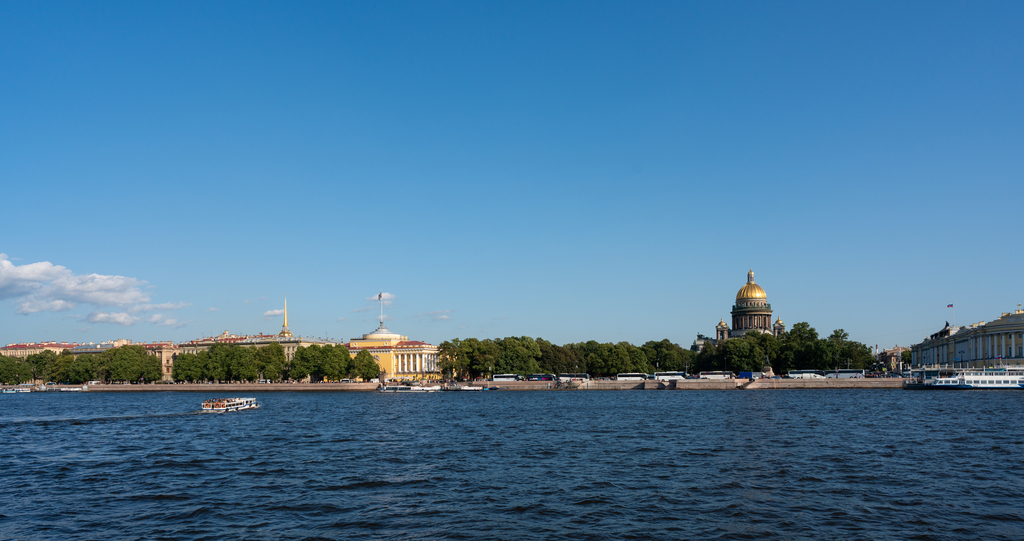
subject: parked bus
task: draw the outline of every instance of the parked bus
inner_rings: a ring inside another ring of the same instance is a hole
[[[517,374],[496,374],[492,376],[492,381],[518,381],[523,378]]]
[[[558,380],[562,382],[575,381],[589,381],[590,379],[589,374],[583,373],[563,373],[558,375]]]
[[[552,374],[531,374],[526,376],[526,381],[553,381],[557,378]]]
[[[837,370],[824,370],[824,378],[834,379],[863,378],[865,377],[865,370],[845,369],[841,369]]]
[[[700,372],[699,377],[701,379],[734,379],[735,375],[730,371],[706,371],[704,372]]]
[[[793,379],[824,379],[823,371],[815,370],[790,370],[786,377]]]
[[[640,381],[649,379],[648,374],[642,373],[621,373],[616,375],[616,380],[621,381]]]
[[[654,374],[654,379],[662,381],[678,380],[682,380],[687,378],[687,374],[684,372],[658,372]]]

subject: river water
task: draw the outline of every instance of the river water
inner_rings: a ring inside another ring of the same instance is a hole
[[[1024,539],[1024,392],[914,392],[898,390],[761,390],[757,391],[624,391],[508,392],[408,394],[291,392],[257,393],[261,410],[223,414],[196,413],[204,393],[42,393],[2,395],[0,402],[0,539],[605,539]]]

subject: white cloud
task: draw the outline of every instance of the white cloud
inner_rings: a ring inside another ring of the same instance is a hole
[[[267,317],[279,316],[284,314],[284,310],[282,309],[274,309],[276,310],[271,310],[265,311],[263,315]]]
[[[459,326],[458,329],[465,329],[468,327],[465,325],[461,326]]]
[[[452,310],[441,310],[439,311],[435,311],[424,313],[418,314],[414,317],[420,318],[425,317],[429,317],[433,321],[440,321],[449,320],[452,318],[446,314],[452,313]]]
[[[347,318],[343,317],[340,317],[336,320],[339,321],[347,321]]]
[[[130,309],[133,313],[157,310],[175,310],[191,306],[191,303],[179,302],[177,303],[145,304],[136,305]]]
[[[95,311],[86,316],[86,321],[90,323],[111,323],[126,326],[130,326],[136,323],[140,319],[125,312],[118,312],[108,313]]]
[[[218,310],[219,309],[215,307],[211,307],[206,310],[209,312],[214,312]]]
[[[149,322],[154,323],[160,322],[163,318],[162,314],[158,314],[151,315],[148,319]]]
[[[375,309],[375,307],[369,306],[366,307],[354,309],[352,311],[353,313],[364,312],[369,311]]]
[[[190,305],[183,302],[175,303],[149,304],[149,295],[142,290],[148,286],[146,281],[118,275],[76,274],[65,267],[45,261],[23,265],[15,265],[6,254],[0,253],[0,300],[17,299],[17,313],[26,314],[72,310],[80,304],[88,304],[100,307],[111,306],[127,307],[125,312],[107,312],[95,311],[87,316],[85,320],[130,325],[139,319],[127,314],[158,310],[173,310],[183,308]]]

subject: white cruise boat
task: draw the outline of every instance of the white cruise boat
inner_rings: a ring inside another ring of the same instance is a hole
[[[433,386],[424,386],[402,385],[384,385],[378,389],[379,392],[388,393],[411,393],[434,392],[442,391],[441,385]]]
[[[1024,367],[1018,366],[1012,366],[995,369],[958,369],[956,373],[951,376],[939,377],[914,387],[921,389],[953,390],[958,389],[1024,389]]]
[[[259,405],[254,398],[215,398],[204,401],[201,409],[205,412],[221,412],[238,411],[250,409],[258,409]]]

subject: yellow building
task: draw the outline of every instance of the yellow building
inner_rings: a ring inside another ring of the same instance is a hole
[[[984,321],[966,326],[951,325],[947,322],[944,328],[930,336],[920,343],[912,345],[912,367],[982,368],[1024,364],[1024,310],[1019,308],[1012,313],[1003,313],[996,320],[988,322]]]
[[[382,381],[386,379],[407,379],[411,380],[426,379],[438,379],[440,375],[437,346],[418,341],[409,341],[408,337],[389,331],[382,322],[376,330],[359,338],[353,338],[346,346],[353,357],[363,350],[369,351],[380,367]]]

